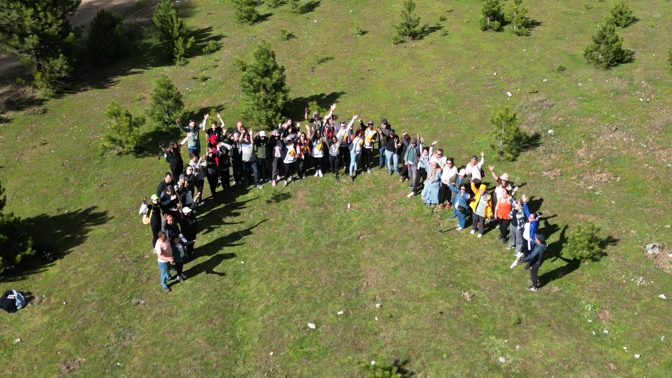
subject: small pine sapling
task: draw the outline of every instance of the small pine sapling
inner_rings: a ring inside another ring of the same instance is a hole
[[[572,230],[570,230],[566,244],[563,248],[563,252],[565,253],[574,260],[582,262],[589,261],[598,261],[604,254],[600,247],[600,240],[597,234],[600,230],[600,229],[590,222],[587,226],[578,225]]]

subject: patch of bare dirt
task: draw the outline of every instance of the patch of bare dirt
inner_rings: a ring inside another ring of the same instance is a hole
[[[650,260],[654,262],[655,266],[669,274],[672,274],[672,257],[670,257],[670,253],[672,253],[666,244],[665,245],[661,245],[660,252],[652,254],[648,254],[646,250],[644,252]]]
[[[70,359],[61,361],[58,365],[60,373],[60,376],[67,376],[79,368],[82,363],[86,360],[82,358],[77,358],[75,359]]]

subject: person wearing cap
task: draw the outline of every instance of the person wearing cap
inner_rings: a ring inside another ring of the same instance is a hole
[[[518,187],[513,187],[513,183],[510,181],[508,173],[504,173],[499,177],[494,170],[494,166],[490,165],[489,164],[488,168],[492,176],[496,183],[496,187],[492,194],[493,198],[493,203],[497,203],[502,194],[503,189],[509,192],[510,197],[514,197]],[[495,214],[495,220],[499,219],[498,218],[497,214]],[[496,227],[499,228],[499,222]]]
[[[466,226],[466,216],[469,208],[468,201],[472,198],[468,191],[466,183],[459,184],[459,190],[452,182],[448,186],[451,191],[455,193],[454,203],[453,210],[453,216],[450,217],[453,218],[458,217],[458,226],[456,230],[459,231],[463,230]]]
[[[197,229],[197,222],[195,212],[192,208],[188,207],[181,208],[180,228],[182,232],[181,237],[181,243],[186,250],[186,257],[192,258],[194,250],[194,245],[196,241]]]
[[[534,237],[535,244],[533,249],[526,257],[522,257],[521,261],[526,262],[530,267],[530,278],[532,285],[527,287],[527,290],[533,291],[537,292],[539,287],[538,274],[538,270],[543,263],[543,255],[547,247],[546,243],[545,238],[542,234],[537,233]]]
[[[391,128],[386,118],[381,118],[381,126],[377,129],[378,139],[379,161],[379,169],[381,169],[385,166],[387,162],[385,153],[387,144],[390,134],[395,131]]]
[[[348,173],[349,166],[350,162],[350,145],[354,135],[352,131],[352,126],[354,122],[358,115],[354,115],[347,125],[345,121],[341,121],[340,125],[340,129],[336,132],[336,136],[339,141],[340,148],[339,153],[340,164],[344,167],[344,173]]]
[[[179,119],[176,119],[177,126],[182,130],[187,133],[187,145],[190,155],[200,156],[200,144],[199,131],[200,129],[205,130],[205,125],[206,125],[209,114],[205,114],[204,118],[202,122],[197,129],[194,119],[190,119],[189,123],[187,127],[182,126]]]
[[[472,217],[472,229],[470,233],[473,234],[478,231],[477,237],[481,238],[484,232],[484,222],[485,218],[492,218],[491,196],[486,192],[487,188],[486,184],[482,184],[477,188],[472,178],[471,186],[474,196],[470,203],[470,206],[473,212]]]
[[[480,184],[483,178],[482,175],[482,167],[484,163],[484,158],[485,154],[483,150],[480,153],[481,158],[479,162],[475,155],[471,157],[470,162],[466,166],[466,173],[469,178],[476,184]]]
[[[385,146],[385,158],[387,165],[388,174],[391,175],[394,173],[400,175],[398,164],[398,158],[397,151],[401,145],[399,138],[393,130],[391,130]]]

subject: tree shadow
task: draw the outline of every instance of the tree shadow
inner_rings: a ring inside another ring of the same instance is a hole
[[[408,369],[407,366],[410,361],[409,359],[403,360],[403,361],[399,359],[395,359],[391,366],[393,366],[397,368],[397,372],[402,375],[401,376],[400,378],[412,378],[416,376],[416,373]]]
[[[330,105],[336,103],[339,98],[345,94],[344,90],[339,92],[332,92],[328,94],[322,93],[315,95],[304,97],[297,97],[292,99],[287,103],[285,108],[288,113],[290,118],[295,119],[304,119],[304,110],[310,102],[315,101],[320,108],[328,109]]]
[[[46,108],[42,106],[46,103],[46,99],[36,96],[36,92],[26,87],[21,86],[17,84],[13,84],[0,94],[0,123],[7,123],[17,116],[15,113],[21,112],[25,115],[39,114],[43,114],[47,112]]]
[[[214,269],[224,261],[236,257],[236,253],[220,253],[225,248],[239,246],[244,244],[240,241],[244,238],[253,234],[252,230],[268,220],[264,220],[242,230],[234,231],[211,242],[198,248],[195,257],[195,261],[206,257],[213,256],[191,267],[184,273],[187,277],[191,278],[203,273],[224,276],[225,273],[216,272]]]
[[[106,211],[99,211],[96,206],[56,215],[41,214],[35,217],[24,219],[25,224],[31,232],[33,243],[51,246],[59,256],[66,256],[76,247],[84,243],[94,227],[107,223],[111,218]],[[26,276],[44,271],[54,263],[42,259],[38,256],[31,256],[16,267],[3,273],[5,281],[22,281]]]
[[[169,140],[179,141],[178,140],[183,132],[176,127],[171,129],[161,128],[156,128],[141,135],[141,142],[140,144],[134,153],[134,156],[139,158],[153,156],[159,156],[160,160],[162,155],[157,155],[163,152],[158,144],[163,144],[167,149]]]
[[[528,23],[527,27],[530,32],[531,32],[536,28],[542,25],[543,24],[541,21],[534,19],[528,18]]]
[[[287,200],[291,198],[291,193],[289,192],[275,192],[270,198],[266,200],[266,204],[277,204],[283,201]]]
[[[297,1],[292,1],[290,4],[292,12],[300,14],[306,14],[312,12],[321,5],[321,0],[314,0],[304,1],[303,4],[296,4],[301,2],[301,0]]]
[[[208,27],[194,30],[191,34],[195,39],[194,43],[191,47],[189,57],[192,57],[209,54],[221,50],[222,46],[219,42],[226,37],[222,34],[212,35],[212,26]],[[217,49],[213,51],[205,52],[204,49],[210,42],[216,42]]]

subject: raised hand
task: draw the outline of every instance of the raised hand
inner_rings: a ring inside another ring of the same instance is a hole
[[[494,166],[492,165],[488,165],[488,169],[491,171],[495,170],[494,169]]]

